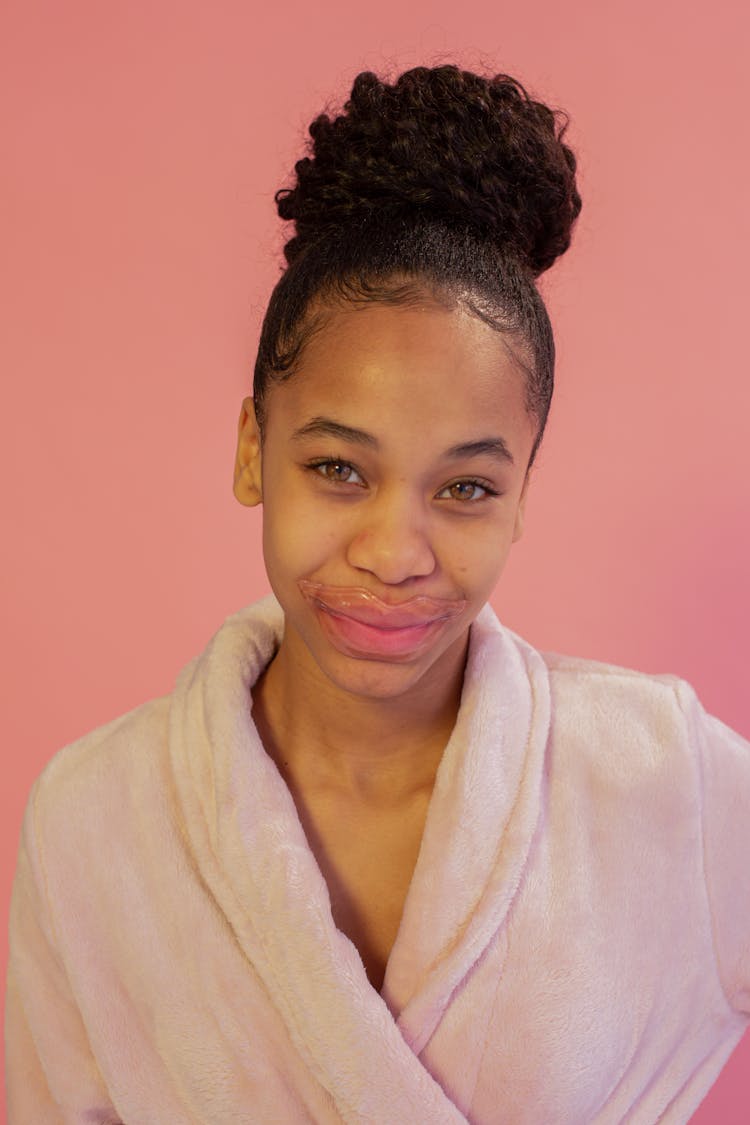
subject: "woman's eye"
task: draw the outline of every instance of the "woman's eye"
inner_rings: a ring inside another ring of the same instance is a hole
[[[317,474],[334,483],[355,483],[360,484],[364,483],[354,467],[350,464],[346,462],[337,460],[326,460],[328,461],[317,462],[310,466]]]
[[[476,501],[481,500],[486,496],[498,494],[488,486],[473,480],[464,480],[455,482],[447,486],[438,494],[438,498],[448,498],[463,501]]]

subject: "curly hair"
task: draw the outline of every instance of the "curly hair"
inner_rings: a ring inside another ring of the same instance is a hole
[[[391,85],[369,72],[358,74],[341,115],[320,114],[309,126],[311,152],[295,164],[296,184],[275,193],[279,217],[294,223],[294,233],[283,248],[287,266],[271,296],[262,327],[254,376],[254,398],[262,430],[267,385],[292,376],[305,345],[323,321],[315,309],[331,301],[410,303],[429,290],[437,299],[462,305],[519,344],[525,356],[526,404],[538,430],[529,464],[534,460],[547,420],[554,382],[554,344],[551,325],[534,280],[568,248],[581,203],[575,180],[576,158],[563,140],[568,117],[531,98],[519,82],[505,74],[485,77],[448,65],[408,69]]]

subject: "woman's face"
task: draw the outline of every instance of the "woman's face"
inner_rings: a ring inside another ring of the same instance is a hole
[[[303,351],[298,370],[289,380],[268,388],[264,441],[261,449],[250,399],[242,407],[234,493],[246,505],[262,501],[264,558],[271,586],[285,612],[285,654],[348,692],[383,699],[434,683],[463,664],[470,623],[487,600],[503,568],[512,542],[521,535],[527,481],[526,470],[537,428],[525,409],[523,377],[503,336],[458,306],[449,310],[426,299],[418,306],[398,307],[375,303],[331,308]]]

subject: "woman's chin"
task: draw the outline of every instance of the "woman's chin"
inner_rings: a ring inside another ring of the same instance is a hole
[[[465,657],[467,632],[446,645],[423,649],[409,657],[399,653],[398,658],[363,653],[351,654],[326,644],[323,651],[313,654],[315,661],[328,680],[340,690],[354,696],[380,700],[400,697],[412,690],[436,686],[439,679],[441,687],[436,689],[445,691],[446,683],[462,673]]]

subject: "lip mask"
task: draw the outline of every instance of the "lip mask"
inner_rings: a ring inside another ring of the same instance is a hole
[[[300,579],[298,585],[303,596],[323,610],[348,616],[384,627],[400,628],[431,621],[448,619],[458,616],[466,607],[467,599],[446,599],[420,595],[397,602],[387,602],[363,587],[331,586],[305,579]]]

